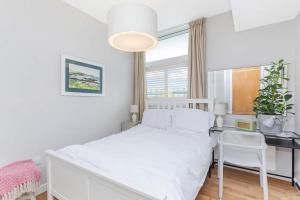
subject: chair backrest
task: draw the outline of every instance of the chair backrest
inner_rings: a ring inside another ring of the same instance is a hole
[[[230,147],[242,149],[247,150],[261,150],[266,149],[266,145],[264,136],[260,133],[256,132],[236,131],[232,130],[225,130],[220,136],[220,144],[224,146],[225,147]]]

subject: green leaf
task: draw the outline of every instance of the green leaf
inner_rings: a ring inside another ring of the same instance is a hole
[[[288,94],[284,95],[284,97],[285,101],[287,101],[291,99],[292,98],[292,94]]]

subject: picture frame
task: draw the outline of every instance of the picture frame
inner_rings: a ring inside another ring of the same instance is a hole
[[[104,65],[100,64],[80,58],[75,57],[62,54],[61,57],[61,95],[80,96],[105,96],[105,84],[104,73],[105,75]]]

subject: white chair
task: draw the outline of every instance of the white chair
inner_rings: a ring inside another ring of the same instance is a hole
[[[224,162],[240,166],[247,167],[254,167],[260,169],[260,184],[263,188],[264,196],[264,200],[268,200],[268,185],[267,181],[266,160],[266,151],[267,145],[266,145],[264,136],[260,133],[254,132],[249,132],[229,130],[225,130],[219,137],[219,156],[218,165],[219,187],[219,198],[222,199],[223,197],[223,168]]]

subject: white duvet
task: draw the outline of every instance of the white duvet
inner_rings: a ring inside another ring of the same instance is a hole
[[[208,133],[181,132],[168,130],[168,131],[148,127],[143,125],[139,125],[124,132],[82,145],[72,145],[58,151],[78,162],[96,167],[99,174],[109,177],[119,182],[127,185],[135,189],[161,199],[165,197],[169,200],[194,200],[205,178],[210,162],[212,149],[211,140]]]

